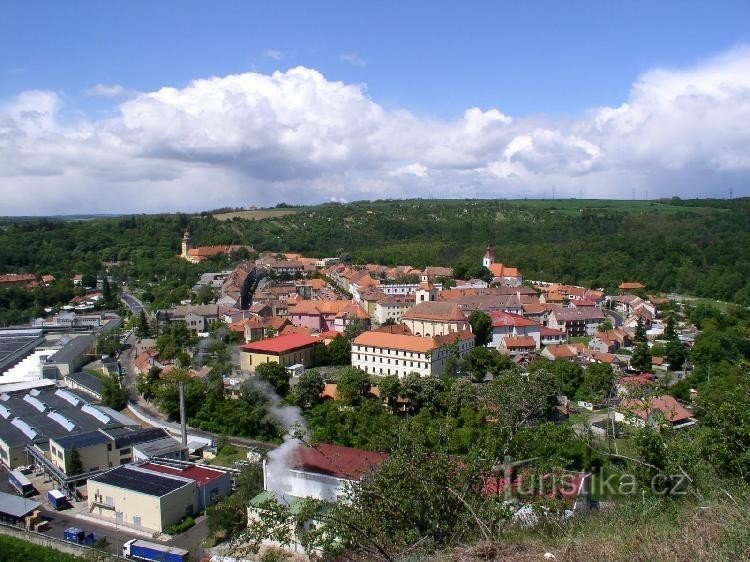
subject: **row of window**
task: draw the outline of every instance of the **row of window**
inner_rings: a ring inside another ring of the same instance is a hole
[[[398,359],[392,359],[388,358],[385,362],[383,357],[377,358],[368,358],[368,356],[363,354],[356,354],[356,359],[359,360],[372,362],[377,363],[381,363],[406,366],[411,367],[424,368],[428,368],[429,363],[427,362],[401,360],[400,364]]]

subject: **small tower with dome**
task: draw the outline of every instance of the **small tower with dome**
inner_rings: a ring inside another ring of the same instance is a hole
[[[182,251],[181,256],[184,260],[188,258],[188,251],[194,247],[193,245],[192,236],[187,228],[182,239]]]
[[[491,265],[495,262],[495,258],[494,253],[491,246],[488,244],[483,260],[483,266],[489,269]]]

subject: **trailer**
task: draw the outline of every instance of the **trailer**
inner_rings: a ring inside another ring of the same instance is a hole
[[[85,533],[81,528],[71,527],[64,530],[64,538],[66,541],[73,542],[77,544],[82,544],[85,539]]]
[[[186,562],[189,554],[189,551],[175,547],[157,544],[142,540],[136,539],[132,539],[124,543],[122,550],[123,556],[129,559],[141,560],[148,562]]]
[[[30,480],[18,469],[8,472],[8,482],[22,497],[27,497],[36,493],[36,491]]]
[[[54,489],[47,492],[47,499],[50,506],[57,511],[64,508],[68,506],[68,502],[67,498],[63,493],[56,489]]]

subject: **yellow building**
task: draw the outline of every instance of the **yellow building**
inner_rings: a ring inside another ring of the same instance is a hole
[[[195,480],[158,473],[130,465],[123,465],[103,473],[87,481],[89,511],[95,516],[150,531],[161,532],[170,525],[177,523],[187,516],[192,516],[198,512],[196,485]]]
[[[254,372],[258,365],[271,362],[279,363],[284,366],[299,364],[309,367],[313,365],[313,353],[315,346],[321,343],[321,339],[304,334],[289,334],[266,339],[246,344],[241,347],[240,365],[242,370]]]
[[[472,329],[465,314],[457,304],[452,302],[420,302],[405,312],[401,318],[401,322],[407,326],[412,334],[425,337],[440,336]]]

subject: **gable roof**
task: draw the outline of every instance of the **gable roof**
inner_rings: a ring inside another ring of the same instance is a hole
[[[467,322],[467,317],[456,302],[440,302],[430,301],[428,302],[421,302],[412,307],[403,314],[402,319],[421,320],[433,320],[449,322]]]
[[[501,311],[492,311],[490,315],[492,322],[493,328],[508,327],[508,326],[519,327],[540,327],[539,323],[517,314]]]
[[[257,353],[264,353],[277,354],[286,353],[311,346],[319,342],[319,339],[305,334],[290,334],[288,335],[283,335],[242,345],[241,349],[246,352]]]
[[[508,336],[503,339],[503,343],[504,347],[508,349],[515,348],[523,348],[536,347],[536,342],[533,337],[529,336]]]
[[[627,400],[622,402],[621,408],[631,411],[635,415],[644,420],[648,420],[650,415],[656,411],[661,411],[666,420],[672,423],[677,423],[692,418],[692,414],[688,411],[673,397],[669,395],[662,395],[664,396],[653,397],[647,401],[639,399],[635,400]]]
[[[388,458],[387,454],[322,443],[315,447],[300,446],[294,451],[291,461],[291,468],[335,477],[350,480],[359,480],[368,473]]]
[[[391,333],[379,331],[370,331],[360,334],[352,343],[358,345],[425,353],[432,351],[444,345],[452,343],[457,339],[462,340],[473,340],[473,335],[470,331],[464,330],[442,336],[428,337],[423,337],[398,333]]]

